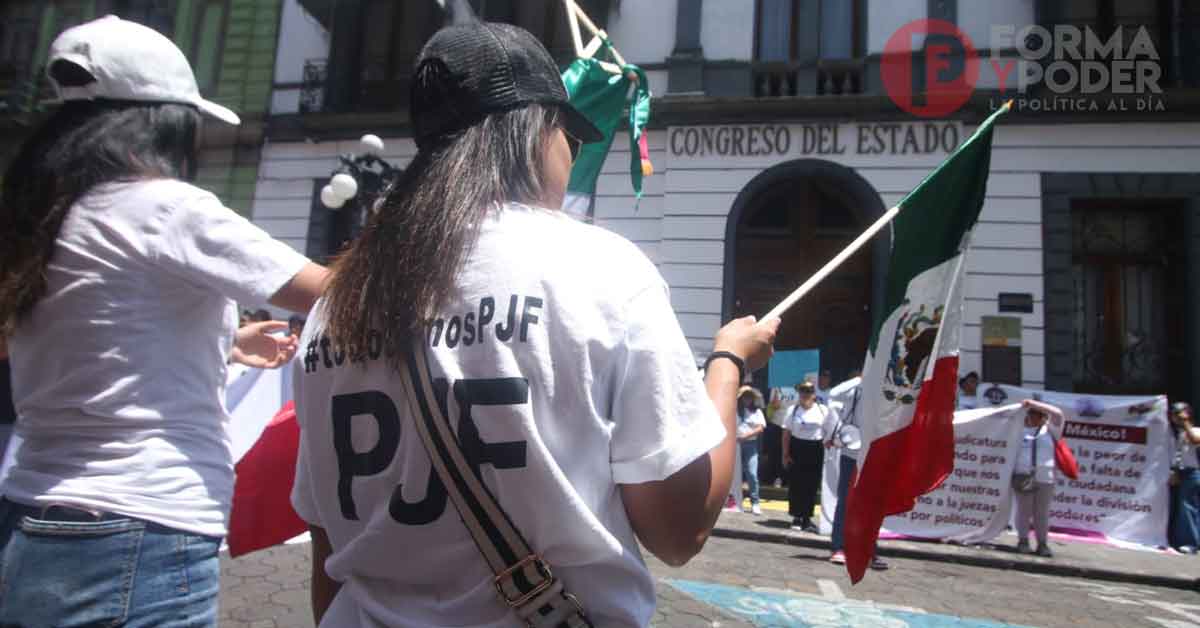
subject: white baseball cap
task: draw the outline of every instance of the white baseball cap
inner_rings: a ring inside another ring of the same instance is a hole
[[[240,118],[230,109],[202,98],[193,72],[183,52],[169,39],[149,27],[111,15],[70,28],[62,33],[51,44],[47,66],[48,70],[56,61],[63,60],[76,64],[89,73],[95,80],[81,86],[64,86],[49,76],[63,101],[105,99],[177,103],[193,105],[203,112],[232,125],[240,125]]]

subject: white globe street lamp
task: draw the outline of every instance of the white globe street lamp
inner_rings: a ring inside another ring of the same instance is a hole
[[[383,153],[384,149],[384,143],[379,136],[372,134],[365,134],[360,139],[360,146],[364,154],[373,155],[377,156]]]
[[[332,185],[325,185],[320,192],[320,199],[323,205],[330,209],[339,209],[344,205],[347,199],[337,194]]]
[[[329,186],[336,195],[344,200],[352,199],[358,193],[358,181],[352,176],[345,173],[338,173],[331,178]]]

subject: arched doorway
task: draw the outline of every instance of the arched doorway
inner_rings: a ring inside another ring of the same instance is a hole
[[[723,319],[751,314],[762,316],[840,251],[886,210],[873,187],[852,169],[822,160],[794,160],[767,169],[752,180],[737,196],[726,224]],[[776,345],[778,349],[820,349],[822,370],[829,370],[835,383],[861,368],[875,313],[881,305],[889,238],[887,230],[856,254],[785,314]]]

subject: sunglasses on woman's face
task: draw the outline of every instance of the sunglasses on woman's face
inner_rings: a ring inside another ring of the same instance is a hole
[[[575,137],[565,129],[563,129],[563,134],[567,141],[571,156],[572,162],[575,162],[581,150],[582,145],[582,141]]]

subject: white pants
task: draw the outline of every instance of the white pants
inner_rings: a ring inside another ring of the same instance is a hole
[[[1054,490],[1054,484],[1037,483],[1034,491],[1026,493],[1014,492],[1016,503],[1016,528],[1019,541],[1027,542],[1031,516],[1034,523],[1038,545],[1041,546],[1046,544],[1048,535],[1048,518],[1049,508]]]

